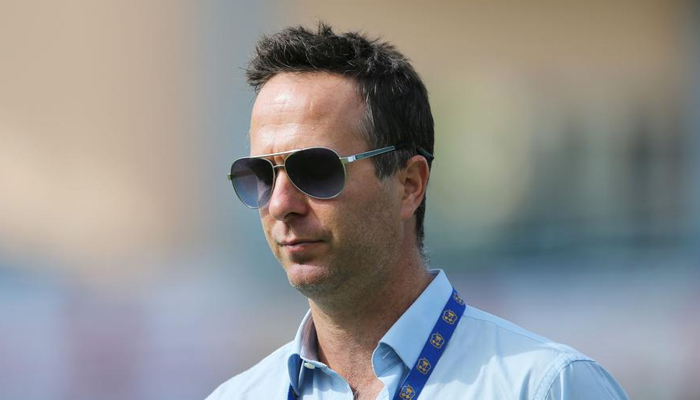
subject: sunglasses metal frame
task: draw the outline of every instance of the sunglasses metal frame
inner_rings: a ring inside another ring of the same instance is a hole
[[[332,199],[340,195],[344,188],[347,176],[345,165],[353,162],[393,151],[399,149],[401,145],[389,146],[364,152],[349,156],[340,156],[335,150],[322,146],[316,146],[275,153],[245,157],[240,157],[233,162],[232,167],[238,160],[253,159],[263,159],[271,165],[273,174],[272,179],[272,184],[270,190],[270,198],[275,188],[277,168],[286,168],[286,160],[295,153],[306,150],[315,149],[325,149],[331,151],[339,158],[343,171],[343,184],[338,193],[330,197],[318,197],[310,194],[298,187],[293,180],[288,178],[297,190],[306,195],[313,198],[325,200]],[[233,185],[236,194],[240,201],[247,207],[253,209],[263,208],[270,200],[269,197],[266,202],[259,206],[255,207],[246,203],[236,189],[235,185]],[[282,164],[274,164],[268,158],[282,155],[289,154],[285,158]],[[228,180],[233,181],[232,174],[228,173]]]

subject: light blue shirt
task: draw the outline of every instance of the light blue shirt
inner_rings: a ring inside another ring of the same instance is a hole
[[[624,391],[610,374],[598,363],[570,347],[550,341],[507,321],[467,305],[463,316],[418,400],[436,399],[445,400],[456,399],[589,400],[628,399]],[[309,311],[301,324],[294,340],[274,352],[255,366],[221,385],[205,400],[286,400],[290,382],[301,399],[330,400],[353,400],[353,394],[350,387],[342,377],[318,360],[314,323]],[[431,271],[436,276],[427,288],[381,339],[373,354],[372,363],[375,375],[385,384],[376,400],[390,400],[415,363],[436,321],[452,292],[452,286],[443,271]]]

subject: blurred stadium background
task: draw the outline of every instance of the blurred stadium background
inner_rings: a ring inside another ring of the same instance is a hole
[[[258,35],[296,24],[312,25],[321,18],[339,30],[356,29],[395,43],[414,63],[430,91],[437,127],[436,160],[428,196],[427,241],[433,267],[446,269],[469,303],[585,352],[607,366],[634,399],[700,399],[700,82],[700,4],[691,0],[491,1],[386,2],[262,1],[36,1],[0,0],[0,398],[62,400],[203,399],[218,385],[290,339],[306,309],[305,300],[288,287],[284,276],[268,250],[256,214],[239,204],[225,176],[232,160],[248,153],[246,134],[253,95],[245,85],[243,68]]]

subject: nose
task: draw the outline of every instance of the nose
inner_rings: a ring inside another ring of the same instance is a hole
[[[274,188],[267,206],[269,214],[279,221],[284,221],[299,215],[305,215],[308,210],[308,197],[292,184],[284,168],[278,168],[275,178],[275,183]]]

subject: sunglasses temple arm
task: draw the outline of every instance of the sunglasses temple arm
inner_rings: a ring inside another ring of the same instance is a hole
[[[397,146],[389,146],[383,148],[377,149],[347,157],[340,157],[341,161],[345,164],[356,161],[382,154],[395,150],[396,150]]]
[[[434,156],[430,153],[421,147],[419,146],[417,146],[417,151],[429,161],[432,161],[434,158]]]

